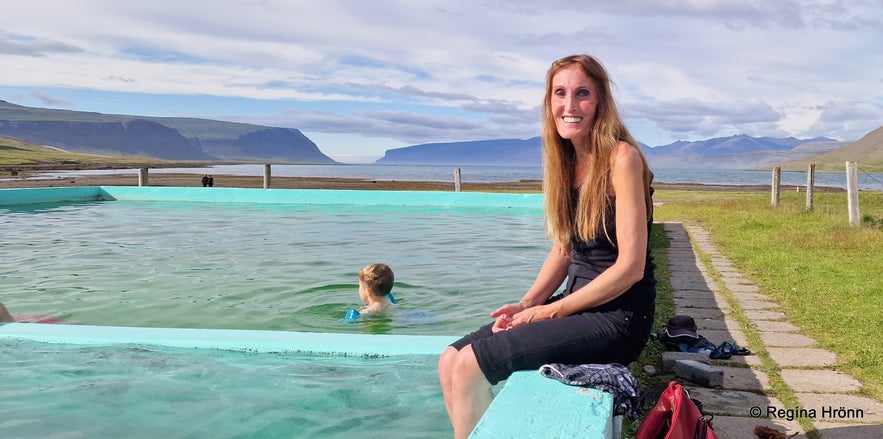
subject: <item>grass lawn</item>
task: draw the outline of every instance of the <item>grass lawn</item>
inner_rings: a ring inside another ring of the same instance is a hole
[[[883,192],[861,192],[859,202],[863,219],[860,227],[849,227],[846,193],[816,193],[813,212],[805,212],[805,193],[781,193],[779,207],[771,207],[770,193],[738,193],[699,191],[663,191],[656,192],[655,201],[665,203],[655,209],[655,221],[674,221],[701,225],[710,233],[715,244],[736,266],[749,279],[782,308],[790,322],[798,326],[804,334],[815,339],[821,347],[836,353],[839,369],[859,379],[863,385],[861,393],[883,401],[883,269]]]

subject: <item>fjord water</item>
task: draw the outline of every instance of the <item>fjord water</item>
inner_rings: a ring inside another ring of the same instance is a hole
[[[354,178],[387,181],[435,181],[448,182],[453,181],[453,169],[460,168],[463,182],[484,183],[507,182],[542,179],[542,170],[538,167],[516,166],[478,166],[400,165],[272,165],[272,173],[276,176],[344,178]],[[771,171],[716,169],[662,169],[653,169],[655,181],[661,183],[680,183],[718,185],[739,185],[744,186],[769,185],[771,181]],[[183,168],[151,169],[150,173],[185,173],[223,175],[240,175],[263,176],[263,165],[218,165],[207,168]],[[846,188],[845,172],[816,172],[815,185],[822,187]],[[86,170],[45,173],[41,178],[56,178],[63,176],[117,174],[136,174],[137,170]],[[863,190],[883,190],[883,174],[859,171],[859,187]],[[787,186],[806,186],[806,172],[783,171],[781,183]]]

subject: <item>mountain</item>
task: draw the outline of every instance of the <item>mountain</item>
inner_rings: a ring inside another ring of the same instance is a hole
[[[171,160],[242,161],[268,161],[314,163],[336,163],[332,159],[321,152],[317,146],[297,129],[271,127],[205,119],[122,115],[27,107],[0,101],[0,134],[37,144],[50,146],[72,152],[114,155],[133,155]]]
[[[857,141],[841,148],[802,159],[775,164],[785,170],[805,170],[810,163],[815,163],[817,171],[844,171],[846,161],[855,161],[862,170],[869,172],[883,172],[883,125],[881,127],[867,134]]]
[[[809,157],[841,147],[846,144],[822,137],[810,139],[760,137],[756,138],[743,134],[692,142],[680,141],[667,145],[643,149],[652,167],[661,168],[705,168],[728,169],[757,169],[783,161]]]
[[[757,139],[746,134],[694,142],[680,141],[668,145],[653,147],[641,146],[652,167],[665,168],[757,169],[774,163],[817,155],[841,147],[844,143],[825,138],[806,139],[761,137]],[[541,141],[539,136],[525,140],[509,139],[423,144],[387,150],[384,156],[375,162],[382,164],[492,165],[514,165],[541,166]]]
[[[539,137],[527,139],[507,139],[423,144],[387,150],[384,156],[374,162],[380,164],[425,164],[448,165],[497,165],[520,166],[538,166],[541,162],[541,141]]]

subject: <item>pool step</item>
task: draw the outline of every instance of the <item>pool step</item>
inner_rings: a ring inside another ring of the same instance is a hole
[[[542,438],[546,439],[559,438],[565,439],[578,438],[619,438],[621,429],[621,417],[613,417],[613,398],[611,394],[595,389],[567,385],[542,375],[537,371],[517,371],[509,378],[494,399],[491,405],[471,434],[470,439]]]

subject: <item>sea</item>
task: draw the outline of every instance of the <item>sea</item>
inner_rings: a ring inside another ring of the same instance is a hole
[[[470,166],[358,164],[308,165],[275,165],[271,166],[271,176],[288,177],[314,177],[351,178],[384,181],[409,181],[454,182],[455,169],[459,169],[462,183],[495,183],[542,179],[542,168],[529,166]],[[655,182],[674,184],[682,183],[689,184],[749,186],[760,185],[771,185],[773,171],[718,169],[663,169],[653,169]],[[190,173],[194,174],[263,176],[264,164],[237,164],[190,168],[151,168],[149,173]],[[137,169],[120,169],[116,170],[76,170],[43,173],[30,177],[36,179],[49,179],[93,175],[124,174],[137,174]],[[845,168],[843,172],[815,172],[815,187],[847,188]],[[883,173],[865,173],[859,167],[858,184],[860,190],[883,191]],[[782,171],[780,180],[782,187],[806,186],[807,180],[806,172]]]

